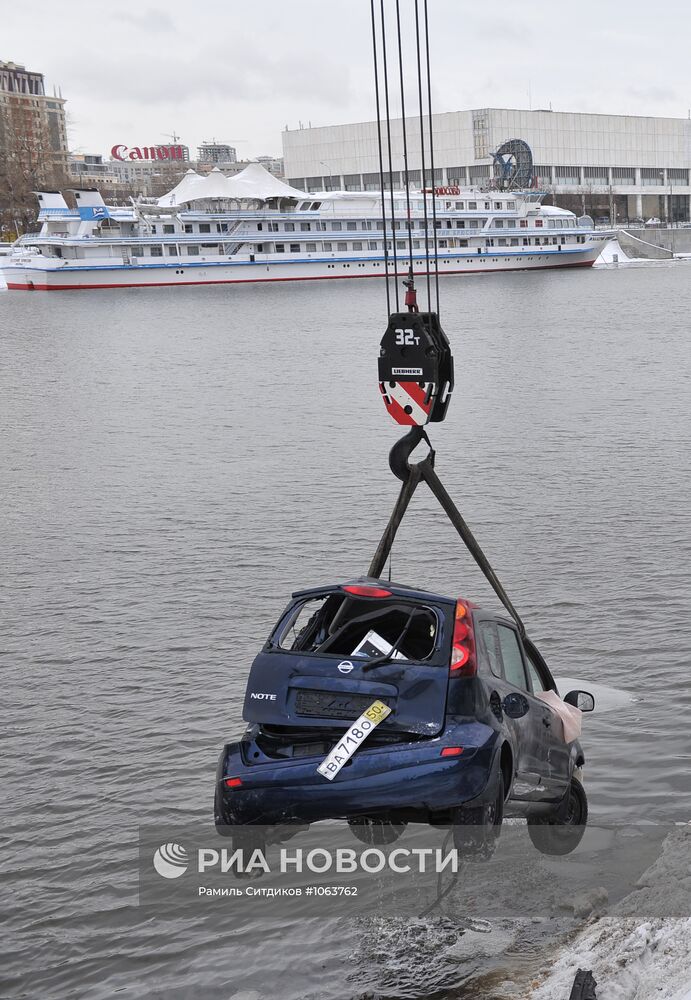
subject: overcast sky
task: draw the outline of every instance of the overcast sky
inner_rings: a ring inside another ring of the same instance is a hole
[[[45,73],[47,89],[59,85],[68,103],[69,140],[72,151],[108,153],[115,142],[130,146],[163,143],[174,130],[194,152],[199,142],[215,138],[235,144],[241,157],[281,153],[281,130],[311,121],[314,126],[374,118],[369,0],[153,0],[116,0],[111,4],[82,0],[34,0],[30,3],[0,0],[0,58]],[[691,5],[673,0],[658,5],[646,0],[582,0],[568,5],[557,0],[522,0],[518,3],[453,0],[429,0],[434,111],[489,107],[535,108],[562,110],[687,117],[691,103],[689,48],[691,41]],[[400,0],[404,24],[412,23],[413,0]],[[392,21],[389,45],[395,41]]]

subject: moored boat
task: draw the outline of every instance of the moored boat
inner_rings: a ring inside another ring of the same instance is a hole
[[[435,253],[439,275],[592,265],[613,234],[596,230],[591,219],[557,207],[541,205],[542,192],[448,188],[394,194],[371,191],[304,193],[275,178],[255,162],[235,177],[226,177],[217,169],[203,177],[190,170],[173,190],[154,203],[137,202],[121,207],[107,206],[97,190],[75,191],[77,205],[72,210],[58,192],[38,192],[40,232],[21,237],[0,263],[0,272],[11,290],[48,290],[318,280],[381,277],[389,270],[406,271],[411,248],[414,273],[423,275],[434,268]]]

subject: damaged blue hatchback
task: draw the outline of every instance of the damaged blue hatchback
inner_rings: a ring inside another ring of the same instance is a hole
[[[553,677],[535,646],[521,634],[512,620],[463,601],[376,579],[366,579],[296,593],[251,667],[242,715],[249,725],[241,740],[225,745],[219,761],[215,798],[215,822],[220,835],[235,836],[251,827],[281,824],[303,824],[337,817],[348,821],[357,837],[371,843],[392,843],[410,821],[453,828],[456,846],[470,854],[491,855],[504,816],[526,816],[532,843],[546,854],[567,854],[579,844],[587,819],[587,802],[581,779],[584,755],[569,719],[594,708],[592,694],[572,690],[561,702]]]

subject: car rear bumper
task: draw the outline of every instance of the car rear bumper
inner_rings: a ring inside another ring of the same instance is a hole
[[[324,819],[397,812],[442,812],[470,801],[479,803],[494,796],[498,734],[488,726],[476,723],[459,723],[448,727],[443,736],[435,739],[360,750],[331,782],[316,771],[323,757],[277,760],[264,757],[257,763],[252,762],[247,750],[254,745],[245,740],[227,745],[221,754],[217,776],[218,825],[241,824],[274,824],[284,822],[312,822]],[[442,749],[451,746],[463,746],[463,754],[441,757]],[[230,788],[225,784],[228,779],[240,779],[241,785]]]

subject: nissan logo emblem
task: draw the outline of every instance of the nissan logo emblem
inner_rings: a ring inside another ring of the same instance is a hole
[[[343,661],[338,664],[338,671],[344,674],[350,673],[353,669],[353,663],[350,661]]]

